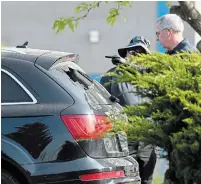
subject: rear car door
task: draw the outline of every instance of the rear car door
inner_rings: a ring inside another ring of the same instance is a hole
[[[33,126],[35,126],[35,132],[39,128],[37,121],[37,117],[29,117],[29,107],[35,105],[37,102],[37,100],[31,92],[27,88],[24,83],[19,76],[15,74],[12,70],[3,67],[1,70],[1,83],[2,87],[1,94],[2,121],[1,125],[2,129],[1,133],[2,135],[2,146],[3,156],[9,156],[10,157],[20,164],[25,164],[33,161],[30,161],[31,157],[28,156],[24,158],[23,157],[19,157],[18,153],[22,153],[26,150],[31,152],[33,155],[38,154],[39,148],[38,150],[36,145],[34,153],[32,152],[33,148],[35,140],[28,140],[24,139],[26,132],[25,130],[30,129],[28,137],[30,138],[31,131],[33,131]],[[29,157],[28,160],[24,159]],[[4,155],[4,151],[7,153]]]

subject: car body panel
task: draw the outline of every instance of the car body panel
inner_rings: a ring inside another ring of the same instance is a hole
[[[68,161],[70,162],[54,163],[49,163],[33,164],[23,165],[22,167],[33,175],[33,179],[37,183],[44,183],[60,181],[76,182],[81,183],[79,176],[85,174],[95,173],[100,172],[108,172],[118,170],[124,170],[127,177],[132,179],[136,178],[140,179],[137,176],[138,172],[134,172],[134,168],[137,167],[137,163],[132,157],[116,159],[115,158],[111,159],[97,159],[95,160],[89,157],[85,157],[76,160]],[[63,173],[64,169],[67,172]],[[55,173],[55,168],[57,168],[57,170]],[[45,175],[41,176],[41,174],[42,173]],[[40,176],[39,178],[36,176]]]
[[[3,51],[2,58],[2,72],[6,71],[21,84],[26,92],[28,91],[35,99],[34,103],[21,104],[13,103],[1,105],[2,111],[1,138],[2,136],[2,158],[4,162],[12,165],[21,172],[28,179],[29,184],[56,183],[124,183],[132,181],[140,182],[138,167],[137,162],[133,158],[128,156],[127,143],[126,135],[119,133],[113,136],[96,139],[82,140],[76,140],[70,132],[61,116],[70,116],[85,115],[102,116],[106,117],[112,114],[115,118],[127,121],[126,116],[121,114],[123,108],[117,103],[110,100],[110,94],[99,84],[90,78],[77,67],[74,64],[68,65],[66,59],[71,53],[32,49],[23,48],[17,49],[11,48],[7,48]],[[100,172],[118,171],[122,169],[125,173],[125,178],[92,181],[86,182],[80,180],[79,176],[85,174]]]

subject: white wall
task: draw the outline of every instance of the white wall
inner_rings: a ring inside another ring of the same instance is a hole
[[[35,48],[73,52],[78,53],[81,59],[79,65],[88,73],[100,74],[104,72],[112,66],[110,60],[104,58],[105,55],[117,54],[117,49],[127,45],[130,40],[135,36],[139,35],[147,37],[151,42],[151,49],[156,52],[157,45],[155,33],[154,23],[157,17],[156,1],[135,1],[132,8],[126,8],[121,11],[121,15],[124,15],[127,19],[126,23],[120,17],[114,26],[110,27],[106,22],[106,18],[111,4],[107,5],[104,3],[96,10],[91,12],[89,16],[85,20],[80,22],[79,27],[73,33],[68,29],[57,35],[52,29],[53,21],[61,16],[68,17],[74,15],[74,9],[79,2],[68,1],[70,2],[60,1],[56,2],[52,1],[14,1],[3,1],[1,4],[1,26],[2,40],[8,45],[16,46],[16,45],[24,43],[25,41],[29,41],[29,48]],[[184,34],[194,45],[199,38],[195,34],[194,30],[185,22],[185,32]],[[96,44],[90,44],[88,37],[88,33],[92,30],[97,30],[100,34],[100,42]],[[197,2],[200,7],[201,2]]]
[[[67,29],[63,32],[57,35],[52,29],[53,21],[62,15],[66,17],[74,15],[74,7],[80,2],[52,2],[48,1],[44,2],[25,2],[20,1],[12,2],[3,1],[2,4],[2,25],[1,29],[2,35],[2,41],[5,41],[9,45],[17,45],[29,40],[29,47],[33,48],[37,48],[55,50],[74,52],[79,53],[81,60],[80,65],[87,73],[102,73],[112,66],[111,62],[103,57],[106,55],[117,54],[117,49],[126,45],[135,35],[142,35],[147,37],[152,42],[152,50],[156,50],[156,46],[154,26],[154,22],[156,18],[156,2],[134,2],[133,8],[126,8],[121,14],[127,17],[127,22],[124,22],[123,19],[119,18],[114,26],[110,27],[106,22],[107,13],[110,7],[104,3],[100,8],[95,11],[92,11],[86,20],[80,22],[78,29],[73,33]],[[96,44],[89,43],[88,38],[89,31],[94,29],[98,30],[100,34],[100,42]]]

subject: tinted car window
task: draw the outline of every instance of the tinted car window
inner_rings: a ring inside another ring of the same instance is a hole
[[[77,91],[76,89],[77,92],[79,88],[80,93],[82,91],[85,95],[85,99],[92,104],[109,104],[113,103],[109,100],[110,95],[105,89],[105,88],[100,85],[98,85],[96,81],[93,80],[85,73],[75,64],[73,64],[73,67],[71,62],[64,62],[66,63],[62,63],[62,65],[58,65],[51,68],[49,72],[53,75],[53,77],[57,79],[57,80],[64,88],[68,90],[68,89],[72,84],[73,82],[73,86],[70,88],[72,89],[74,85],[75,86],[77,86]],[[68,83],[71,82],[71,84]]]
[[[21,86],[12,78],[7,74],[6,73],[1,71],[1,86],[2,84],[1,91],[1,102],[4,103],[12,103],[29,102],[33,102],[33,100],[31,98]]]

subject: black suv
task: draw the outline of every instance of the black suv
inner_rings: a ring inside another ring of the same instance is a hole
[[[123,133],[115,134],[108,136],[108,132],[112,129],[112,125],[108,117],[111,115],[116,118],[125,118],[121,114],[122,108],[110,94],[97,82],[88,77],[86,73],[76,64],[77,55],[71,53],[32,49],[26,48],[25,46],[1,48],[1,83],[2,87],[1,106],[2,110],[1,139],[1,168],[2,184],[37,184],[104,183],[140,183],[137,161],[128,155],[127,137]]]

